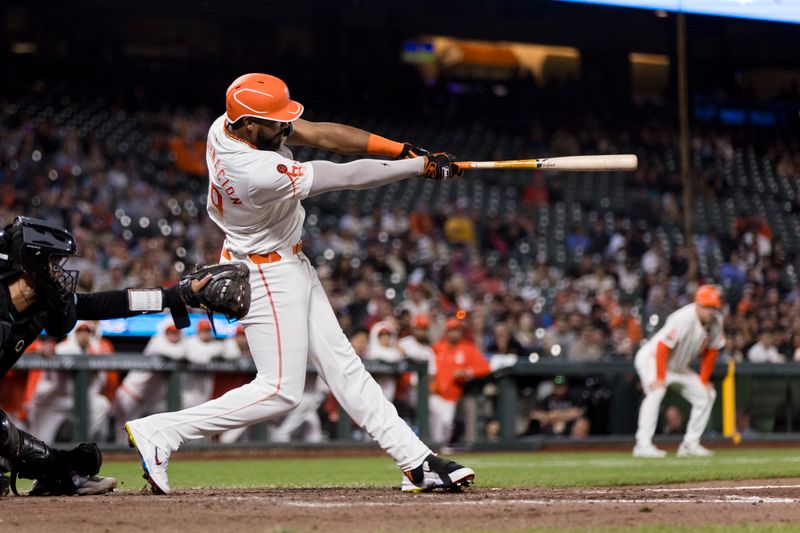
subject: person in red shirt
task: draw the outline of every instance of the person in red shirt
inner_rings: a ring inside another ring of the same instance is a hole
[[[448,444],[452,433],[452,427],[457,405],[463,394],[464,385],[467,381],[488,375],[490,371],[488,362],[474,342],[465,340],[463,336],[463,324],[461,320],[450,318],[445,322],[445,336],[432,347],[435,355],[433,362],[429,367],[429,371],[432,376],[431,383],[431,395],[429,401],[429,420],[432,440],[441,444]]]

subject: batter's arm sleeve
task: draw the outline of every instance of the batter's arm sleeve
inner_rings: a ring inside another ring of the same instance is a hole
[[[408,160],[390,161],[363,159],[343,164],[337,164],[325,161],[313,161],[309,164],[313,167],[314,179],[310,187],[309,197],[336,190],[351,189],[365,189],[374,188],[419,175],[423,172],[425,158],[413,158]]]
[[[312,122],[303,119],[299,119],[293,123],[293,133],[287,138],[286,143],[292,145],[310,146],[346,155],[353,155],[366,154],[393,157],[399,157],[403,149],[404,144],[384,138],[361,129],[337,123],[327,122]]]
[[[700,378],[703,384],[709,383],[712,375],[718,354],[718,350],[713,348],[706,348],[704,351],[701,362],[700,374]]]
[[[671,349],[668,345],[663,342],[659,341],[656,346],[656,379],[663,382],[666,378],[667,363]]]

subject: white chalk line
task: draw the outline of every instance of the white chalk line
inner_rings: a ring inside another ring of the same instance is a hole
[[[800,485],[753,485],[751,486],[740,486],[718,487],[702,487],[688,488],[684,487],[678,488],[648,488],[643,490],[649,492],[684,492],[707,491],[727,491],[750,490],[788,489],[800,489]]]
[[[522,506],[545,505],[618,505],[622,504],[635,505],[684,504],[696,504],[700,503],[715,504],[800,504],[800,498],[786,498],[730,495],[721,497],[705,498],[646,498],[624,499],[491,499],[474,500],[444,501],[438,499],[434,500],[422,501],[416,498],[410,499],[407,503],[415,506],[426,505],[439,507],[444,506],[500,506],[507,505]],[[237,496],[224,498],[228,500],[240,501],[245,500],[265,500],[277,506],[325,509],[331,508],[360,507],[393,507],[407,504],[399,501],[386,502],[333,502],[289,501],[260,497]]]
[[[719,458],[677,458],[655,459],[650,460],[637,458],[621,459],[586,459],[549,461],[533,464],[521,464],[510,461],[504,461],[473,459],[469,459],[469,466],[475,467],[521,469],[531,469],[540,470],[569,467],[584,468],[588,466],[604,468],[616,468],[638,466],[645,464],[649,466],[708,465],[723,465],[728,464],[741,465],[774,464],[774,458],[749,458],[745,457],[731,458],[717,457]],[[800,462],[800,457],[782,457],[780,461],[786,463],[795,463]]]

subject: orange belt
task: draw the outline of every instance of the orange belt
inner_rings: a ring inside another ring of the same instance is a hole
[[[265,254],[248,254],[247,256],[254,264],[268,264],[280,261],[282,258],[279,252],[275,251]],[[291,251],[293,255],[299,254],[302,250],[302,240],[293,245]],[[223,247],[222,251],[222,255],[226,260],[231,260],[231,254],[229,250]]]

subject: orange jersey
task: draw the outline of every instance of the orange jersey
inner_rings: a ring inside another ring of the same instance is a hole
[[[456,402],[462,397],[464,382],[471,378],[478,378],[488,375],[490,371],[488,362],[474,343],[463,340],[452,346],[446,339],[442,339],[433,346],[435,357],[435,375],[433,379],[436,394],[449,401]],[[456,377],[457,371],[465,371],[470,374],[470,378]]]

